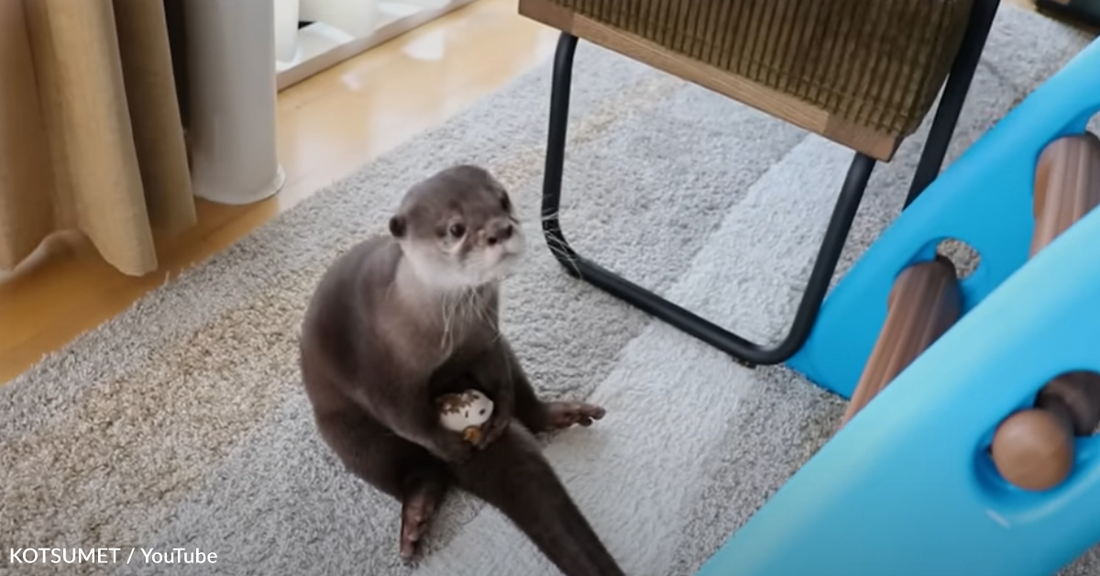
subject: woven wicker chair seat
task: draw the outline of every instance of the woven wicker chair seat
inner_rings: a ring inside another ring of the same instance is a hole
[[[535,19],[709,87],[881,159],[889,160],[901,139],[915,131],[931,107],[962,41],[973,0],[521,0],[521,12]]]

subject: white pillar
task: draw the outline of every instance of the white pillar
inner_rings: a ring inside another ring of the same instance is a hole
[[[284,184],[286,176],[277,159],[276,132],[276,79],[274,3],[270,0],[186,0],[184,4],[189,86],[189,120],[188,135],[192,164],[192,177],[196,196],[224,204],[248,204],[274,195]]]

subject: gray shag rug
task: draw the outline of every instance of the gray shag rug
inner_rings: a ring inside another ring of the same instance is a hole
[[[349,245],[384,229],[385,219],[407,186],[448,164],[469,161],[487,166],[513,191],[533,242],[525,268],[504,287],[504,328],[539,389],[548,397],[587,398],[608,407],[608,416],[591,429],[571,430],[551,438],[545,450],[569,489],[628,573],[634,576],[688,576],[831,436],[845,403],[781,367],[744,370],[727,357],[565,274],[542,244],[537,221],[550,81],[549,62],[448,122],[333,185],[42,362],[0,391],[0,572],[7,574],[210,574],[422,576],[553,575],[555,571],[500,514],[469,498],[455,494],[440,513],[421,562],[407,567],[397,558],[398,506],[345,471],[318,438],[297,372],[296,340],[303,309],[324,266]],[[776,340],[790,320],[851,156],[851,152],[739,104],[584,43],[578,51],[562,220],[577,250],[715,320],[761,339]],[[998,17],[952,146],[949,162],[1090,40],[1085,35],[1031,13],[1004,5]],[[928,125],[903,145],[894,162],[877,167],[837,275],[842,274],[899,211]],[[11,565],[10,548],[120,547],[116,563]],[[125,563],[130,547],[215,552],[217,564],[151,566],[140,549]],[[1089,553],[1065,573],[1097,574],[1100,557]]]

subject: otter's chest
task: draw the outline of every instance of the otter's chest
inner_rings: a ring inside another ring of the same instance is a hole
[[[440,394],[462,391],[471,387],[469,383],[461,383],[475,368],[487,362],[494,363],[492,356],[500,351],[499,342],[502,337],[495,328],[487,327],[466,333],[464,338],[457,338],[453,346],[442,350],[434,366],[431,377],[433,393]]]
[[[498,315],[495,301],[484,298],[473,298],[467,301],[443,306],[441,312],[437,317],[434,327],[442,350],[448,355],[472,348],[478,348],[494,341],[498,335]]]
[[[469,324],[455,330],[449,335],[441,339],[439,349],[440,355],[438,364],[461,364],[474,361],[483,356],[491,349],[501,336],[495,326],[482,324],[475,325]]]

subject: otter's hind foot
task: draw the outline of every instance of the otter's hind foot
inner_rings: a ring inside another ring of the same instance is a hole
[[[589,426],[596,420],[602,419],[606,412],[605,408],[581,402],[551,402],[546,404],[547,410],[547,429],[554,430],[567,428],[574,425]]]
[[[400,554],[403,559],[410,560],[416,555],[421,541],[430,528],[431,522],[442,499],[442,492],[434,487],[425,487],[412,492],[404,498],[402,506],[402,517],[400,537]]]

